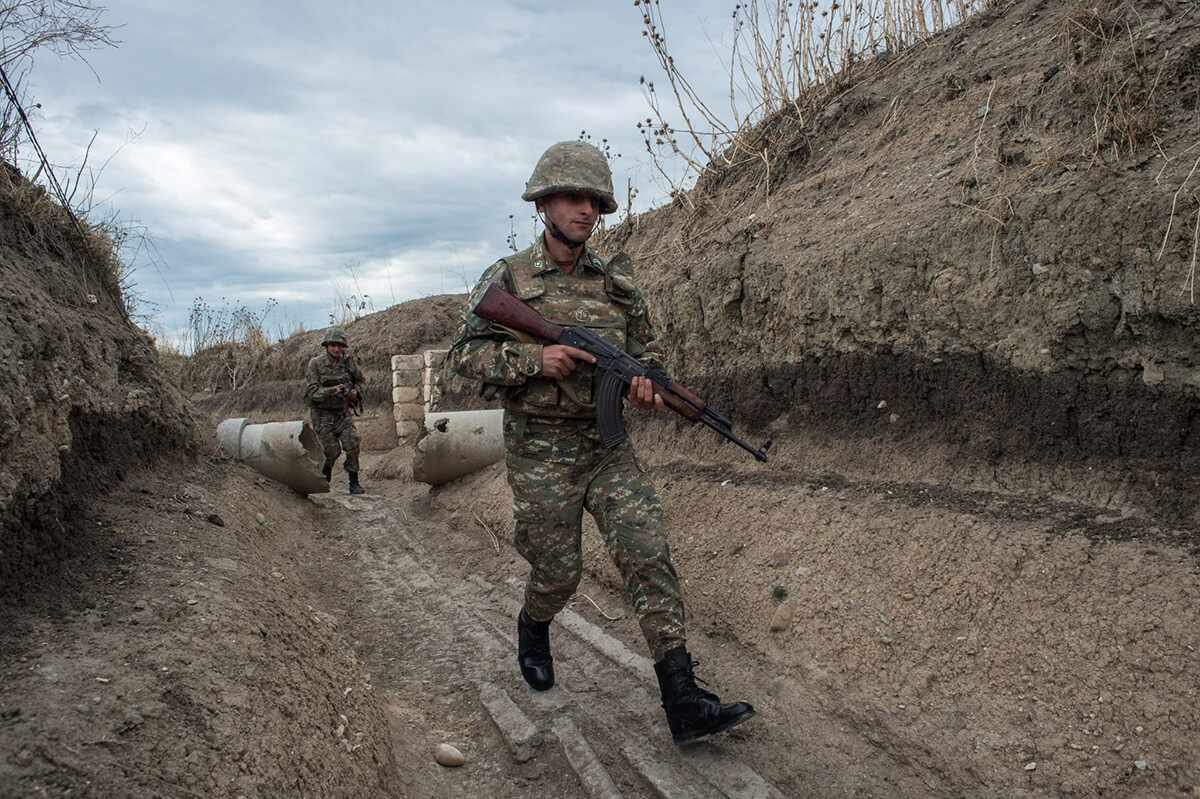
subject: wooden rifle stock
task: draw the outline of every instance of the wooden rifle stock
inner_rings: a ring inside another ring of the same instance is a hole
[[[490,285],[473,311],[476,315],[502,326],[525,333],[549,342],[558,342],[563,333],[563,328],[548,321],[530,307],[499,287]]]
[[[706,405],[704,400],[684,386],[674,382],[660,370],[646,367],[626,352],[616,347],[585,327],[563,327],[547,321],[536,311],[498,286],[490,285],[474,308],[475,315],[503,327],[550,342],[566,344],[587,351],[597,358],[597,364],[602,373],[600,383],[597,415],[602,442],[608,448],[628,439],[621,417],[621,398],[624,393],[624,387],[641,375],[653,382],[664,405],[693,422],[704,424],[753,455],[759,462],[766,462],[770,440],[757,449],[733,433],[729,421]]]

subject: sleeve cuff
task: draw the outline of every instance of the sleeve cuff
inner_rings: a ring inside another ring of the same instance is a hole
[[[518,345],[520,353],[519,366],[520,372],[527,378],[535,377],[541,373],[542,367],[543,345],[532,343],[523,343]]]

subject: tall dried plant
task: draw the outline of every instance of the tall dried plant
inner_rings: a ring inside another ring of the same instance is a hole
[[[669,182],[673,196],[682,196],[686,185],[710,168],[728,166],[744,158],[770,163],[770,154],[758,151],[746,135],[762,121],[781,112],[793,113],[801,124],[830,97],[852,82],[868,59],[912,46],[957,24],[986,6],[990,0],[860,0],[851,3],[774,0],[748,0],[736,3],[731,13],[732,33],[723,67],[728,75],[726,110],[718,111],[719,99],[703,96],[671,53],[661,0],[633,0],[641,19],[642,32],[656,58],[666,89],[643,77],[642,84],[651,115],[637,124],[658,173]],[[683,177],[669,165],[681,161]]]

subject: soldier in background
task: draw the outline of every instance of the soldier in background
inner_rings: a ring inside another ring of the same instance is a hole
[[[360,440],[353,421],[353,409],[361,404],[362,388],[366,380],[349,353],[346,336],[340,328],[330,328],[322,343],[326,353],[309,359],[305,374],[305,399],[311,410],[311,422],[322,444],[325,459],[322,471],[327,482],[331,480],[333,467],[341,453],[346,452],[345,469],[348,475],[350,494],[363,494],[364,490],[358,480]]]
[[[582,574],[581,525],[584,509],[591,513],[623,578],[625,590],[654,658],[663,704],[674,740],[680,743],[725,730],[753,716],[749,703],[722,704],[717,696],[696,686],[693,661],[685,646],[685,615],[679,580],[670,554],[659,497],[637,462],[629,441],[610,449],[601,446],[596,417],[594,357],[570,346],[544,344],[478,318],[472,310],[490,285],[499,285],[555,323],[584,326],[648,364],[660,366],[646,304],[624,259],[607,263],[585,245],[602,214],[616,211],[611,172],[602,152],[581,141],[553,144],[540,159],[522,197],[535,203],[546,231],[531,248],[502,259],[487,270],[471,295],[448,365],[463,376],[482,382],[484,397],[503,396],[507,478],[514,494],[515,546],[530,565],[524,604],[518,616],[518,663],[525,681],[537,691],[555,684],[549,632],[551,620],[574,595]],[[648,380],[636,377],[626,399],[634,407],[652,411],[664,405]]]

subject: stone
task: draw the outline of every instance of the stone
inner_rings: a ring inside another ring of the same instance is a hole
[[[225,522],[219,515],[215,513],[211,513],[206,516],[206,521],[216,526],[223,527],[225,526]]]
[[[395,421],[423,421],[425,414],[425,409],[423,404],[397,404],[393,406],[393,415]]]
[[[1148,769],[1149,765],[1147,760],[1143,759],[1139,759],[1134,762],[1135,768],[1139,770],[1144,770]]]
[[[465,764],[466,758],[460,750],[450,744],[444,743],[440,743],[436,748],[434,752],[434,758],[437,763],[445,767],[459,767]]]
[[[1157,364],[1151,363],[1142,363],[1142,380],[1147,385],[1159,385],[1163,383],[1165,379],[1165,370]]]
[[[413,403],[418,401],[420,393],[417,386],[397,386],[393,388],[392,397],[393,404],[398,404]]]
[[[393,370],[392,383],[393,387],[402,386],[420,386],[422,382],[421,370]]]
[[[890,424],[896,424],[900,420],[900,416],[895,413],[891,413],[888,418]]]
[[[1037,764],[1035,761],[1031,761],[1024,766],[1024,771],[1033,771],[1037,769]]]
[[[769,628],[770,632],[781,632],[787,630],[791,625],[796,612],[796,607],[794,603],[790,602],[784,602],[775,611],[770,621]]]
[[[257,524],[265,526],[267,524],[265,515],[260,512],[255,515]]]
[[[419,354],[393,356],[392,363],[392,367],[393,371],[402,371],[406,370],[419,371],[424,367],[424,355]]]

